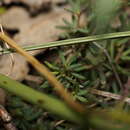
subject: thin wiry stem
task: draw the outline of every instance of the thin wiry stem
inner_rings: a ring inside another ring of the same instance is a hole
[[[120,32],[114,33],[104,34],[91,36],[79,38],[75,38],[71,39],[58,41],[46,43],[41,44],[37,45],[23,47],[24,50],[29,51],[37,50],[42,49],[61,46],[66,46],[74,44],[74,45],[79,44],[87,44],[94,41],[105,40],[110,39],[121,38],[126,37],[130,37],[130,31],[126,31],[124,32]],[[11,53],[16,51],[12,49],[11,49],[7,49],[3,51],[3,54],[6,54]],[[2,52],[1,50],[0,52]]]
[[[116,79],[121,89],[123,89],[123,85],[122,84],[119,76],[114,65],[113,64],[112,60],[109,54],[106,49],[102,47],[102,46],[95,42],[93,42],[93,44],[102,50],[103,50],[104,53],[108,59],[109,62],[111,66]]]

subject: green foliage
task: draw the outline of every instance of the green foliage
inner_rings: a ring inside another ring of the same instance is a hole
[[[81,63],[78,64],[77,61],[78,63],[78,56],[73,55],[66,58],[63,52],[61,51],[59,51],[59,57],[61,62],[56,64],[57,63],[52,64],[54,63],[50,63],[46,61],[45,62],[45,63],[51,70],[56,76],[59,80],[60,81],[61,81],[66,88],[73,92],[74,98],[80,100],[78,101],[86,102],[87,100],[82,96],[85,96],[87,91],[85,90],[80,89],[85,86],[83,86],[84,83],[84,85],[89,82],[87,80],[85,76],[85,75],[81,74],[84,73],[82,72],[86,70],[86,66]],[[42,87],[40,88],[49,88],[49,86],[47,82],[46,82],[40,86]]]
[[[60,25],[56,26],[60,29],[63,29],[67,31],[60,36],[63,38],[70,38],[70,36],[73,37],[77,37],[77,35],[82,36],[82,34],[87,34],[88,32],[88,30],[86,26],[83,26],[83,28],[80,24],[80,18],[81,18],[83,13],[88,5],[88,2],[85,0],[70,0],[68,1],[71,7],[72,8],[67,9],[69,8],[65,9],[69,12],[70,12],[71,16],[72,16],[71,21],[67,21],[66,19],[63,19],[65,25]]]
[[[70,128],[71,126],[73,129],[73,125],[69,124],[69,127],[67,122],[66,122],[56,126],[56,124],[58,121],[59,120],[55,117],[53,117],[48,113],[42,110],[38,107],[37,106],[33,106],[30,104],[25,103],[24,101],[19,98],[15,96],[11,96],[11,97],[8,102],[7,107],[9,111],[13,118],[13,121],[18,129],[23,130],[45,130],[52,129],[57,130],[62,129],[66,130]]]
[[[14,118],[13,117],[13,122],[15,123],[17,128],[19,129],[26,130],[30,129],[33,130],[35,128],[37,128],[37,130],[41,130],[39,129],[41,126],[41,129],[44,129],[44,125],[43,127],[42,122],[39,122],[38,119],[41,118],[43,111],[41,110],[37,107],[29,105],[24,102],[19,98],[14,96],[12,96],[10,100],[8,102],[8,106],[7,106],[9,110],[9,111]]]

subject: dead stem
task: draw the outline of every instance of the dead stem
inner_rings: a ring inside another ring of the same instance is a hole
[[[108,92],[103,91],[95,89],[91,89],[90,91],[93,95],[94,94],[101,96],[107,97],[113,99],[119,100],[123,97],[121,95],[115,94]],[[126,103],[130,104],[130,98],[127,98],[127,96],[124,100],[124,102],[128,102]]]
[[[2,105],[0,105],[0,118],[2,119],[3,123],[4,126],[6,130],[17,130],[13,123],[12,122],[12,117],[10,115]]]

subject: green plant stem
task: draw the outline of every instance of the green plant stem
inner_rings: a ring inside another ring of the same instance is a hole
[[[70,39],[66,40],[64,40],[53,42],[46,43],[32,46],[24,47],[23,48],[24,50],[29,51],[42,49],[61,46],[66,46],[74,44],[86,44],[90,42],[102,40],[112,39],[125,37],[129,37],[130,35],[130,31],[126,31],[124,32],[120,32],[114,33],[104,34],[91,36],[79,38]],[[9,54],[7,53],[15,52],[15,51],[11,49],[6,49],[8,50],[0,51],[0,52],[4,54]]]
[[[42,108],[52,112],[55,114],[56,114],[62,117],[71,121],[77,122],[78,123],[82,121],[80,120],[82,120],[80,116],[70,109],[64,102],[57,99],[51,96],[48,96],[48,95],[37,91],[27,86],[20,83],[9,78],[8,77],[1,74],[0,75],[0,87],[7,90],[8,91],[20,97],[29,102],[37,105]]]

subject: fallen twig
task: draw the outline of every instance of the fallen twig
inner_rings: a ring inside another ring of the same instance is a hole
[[[95,89],[91,89],[90,92],[93,94],[99,95],[100,96],[107,97],[118,100],[121,100],[122,96],[117,94],[115,94],[108,92],[103,91]],[[128,103],[129,105],[130,103],[130,98],[126,97],[124,100],[124,102]]]
[[[10,115],[2,105],[0,105],[0,117],[3,123],[3,127],[4,126],[6,130],[17,130],[13,123],[12,124],[12,119]]]

